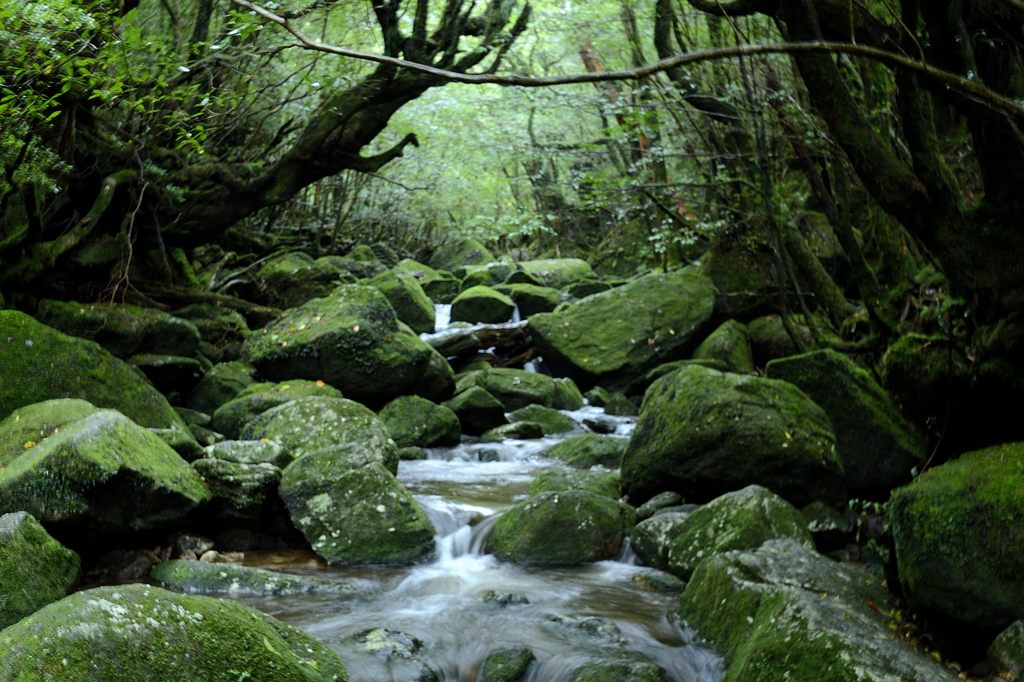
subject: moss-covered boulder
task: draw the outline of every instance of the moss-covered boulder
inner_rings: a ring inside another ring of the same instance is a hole
[[[449,272],[442,270],[437,270],[429,266],[410,259],[403,259],[391,270],[413,276],[419,283],[421,287],[430,300],[439,303],[450,303],[458,295],[460,288],[460,280]]]
[[[453,300],[450,318],[454,321],[462,321],[476,323],[503,323],[509,320],[515,308],[515,304],[512,299],[487,286],[479,285],[468,288],[462,292]]]
[[[459,393],[444,405],[455,413],[460,422],[462,431],[469,434],[478,435],[498,426],[506,424],[505,409],[501,402],[486,390],[476,386],[472,386]]]
[[[178,521],[211,497],[208,489],[186,462],[157,436],[114,410],[101,410],[79,400],[53,400],[20,408],[0,423],[0,512],[27,511],[46,525],[57,524],[93,533],[123,533],[148,530]]]
[[[194,356],[199,349],[200,335],[196,327],[189,321],[180,319],[160,310],[128,304],[91,304],[48,300],[40,302],[35,317],[43,323],[70,335],[95,341],[115,356],[125,359],[140,353],[167,355]]]
[[[386,270],[386,266],[369,253],[351,254],[344,256],[329,255],[320,258],[316,261],[323,265],[334,269],[343,273],[347,273],[348,278],[343,274],[342,279],[347,281],[368,279],[376,276]]]
[[[213,427],[219,432],[230,438],[237,438],[248,423],[268,410],[293,400],[306,397],[342,398],[342,393],[337,389],[321,381],[293,380],[276,383],[266,382],[251,384],[240,391],[236,396],[213,411],[212,420]]]
[[[760,486],[753,485],[719,497],[689,514],[669,535],[665,554],[670,572],[687,580],[699,563],[708,557],[730,550],[755,549],[768,540],[788,538],[813,550],[814,544],[804,518],[796,508],[770,491]]]
[[[495,290],[511,298],[519,309],[523,319],[538,313],[552,312],[559,304],[565,300],[565,296],[558,289],[521,283],[494,286]]]
[[[890,397],[874,380],[869,373],[844,355],[829,349],[775,360],[768,363],[765,374],[770,378],[786,381],[796,386],[822,407],[831,420],[836,437],[836,450],[845,472],[847,486],[851,493],[861,497],[886,497],[892,488],[910,479],[911,470],[923,463],[925,452],[924,440],[901,414]]]
[[[434,402],[442,402],[449,399],[454,395],[456,387],[455,373],[451,366],[443,355],[431,347],[430,357],[426,369],[413,390],[414,394]]]
[[[523,646],[515,648],[503,648],[489,652],[482,665],[479,678],[479,682],[518,682],[524,679],[531,663],[536,659],[533,652]]]
[[[199,303],[184,307],[173,312],[174,316],[191,322],[198,330],[201,338],[200,351],[213,362],[227,362],[237,359],[241,351],[242,344],[251,331],[245,317],[235,310],[209,303]]]
[[[597,383],[627,382],[659,364],[683,356],[708,323],[713,309],[714,292],[709,281],[693,268],[669,273],[649,275],[607,292],[590,296],[557,312],[534,315],[529,321],[532,337],[541,355],[558,373],[567,374],[586,389]]]
[[[330,563],[338,565],[388,564],[408,564],[426,558],[433,550],[434,529],[424,510],[383,466],[373,463],[338,474],[326,457],[311,455],[299,459],[285,470],[280,489],[281,496],[289,510],[292,520],[318,554]]]
[[[555,258],[553,259],[544,259],[520,261],[518,267],[541,282],[544,286],[557,289],[563,289],[578,282],[598,279],[590,265],[585,261],[575,258]]]
[[[590,279],[586,280],[581,280],[566,287],[565,290],[572,298],[579,299],[609,290],[613,288],[612,283],[597,279]]]
[[[45,529],[30,515],[24,512],[0,514],[0,630],[45,606],[64,597],[78,578],[80,563],[78,555],[64,547],[47,533]]]
[[[579,429],[579,425],[569,416],[555,409],[541,405],[529,405],[513,411],[508,416],[512,422],[530,422],[540,425],[543,435],[551,435],[563,433]]]
[[[275,256],[259,267],[251,277],[251,282],[239,292],[248,299],[279,308],[294,308],[314,298],[326,296],[340,284],[354,281],[354,276],[331,259],[314,260],[310,255],[300,252],[292,252]]]
[[[362,680],[392,680],[406,682],[442,682],[441,676],[423,661],[425,642],[407,633],[378,627],[356,633],[344,638],[338,645],[352,671],[352,678]]]
[[[204,457],[243,464],[269,464],[282,469],[293,460],[293,456],[277,443],[270,441],[225,440],[209,446],[204,449]]]
[[[394,311],[382,293],[375,288],[356,285],[343,285],[328,297],[314,299],[286,313],[282,318],[249,337],[243,349],[244,356],[266,377],[273,380],[300,378],[324,381],[356,400],[369,404],[382,404],[399,395],[410,393],[426,371],[431,359],[431,349],[414,334],[400,330]]]
[[[413,275],[400,271],[388,271],[370,279],[367,283],[375,287],[384,294],[394,309],[399,319],[417,333],[432,333],[435,328],[435,315],[434,306],[417,279]]]
[[[669,571],[668,550],[671,545],[670,539],[676,535],[679,529],[692,511],[666,511],[654,515],[639,522],[629,532],[630,545],[643,564],[664,571]]]
[[[484,389],[502,403],[506,410],[511,411],[533,404],[537,404],[558,409],[573,409],[559,402],[559,392],[553,379],[546,375],[508,368],[490,368],[466,373],[459,378],[456,385],[457,393],[474,386]]]
[[[113,356],[94,342],[66,335],[18,311],[0,310],[0,366],[3,376],[0,386],[0,419],[22,406],[58,398],[79,398],[99,406],[118,410],[142,426],[160,428],[176,428],[187,432],[187,427],[163,396],[134,368]]]
[[[498,519],[487,541],[488,550],[501,560],[530,565],[569,565],[614,558],[620,550],[628,527],[632,526],[632,509],[608,497],[585,491],[571,491],[542,493],[510,508]]]
[[[242,430],[242,440],[266,439],[278,443],[296,459],[312,454],[329,453],[333,456],[342,457],[358,466],[373,462],[393,467],[396,460],[396,447],[385,425],[372,411],[360,404],[347,399],[312,396],[293,400],[268,410],[252,420]]]
[[[1018,620],[995,638],[987,651],[989,661],[996,673],[1009,673],[1012,677],[1005,679],[1024,679],[1024,620]]]
[[[404,396],[395,399],[386,405],[379,414],[392,438],[399,447],[417,446],[428,447],[457,445],[460,441],[461,431],[459,419],[451,409],[417,396]]]
[[[1024,443],[1013,443],[972,452],[924,473],[907,486],[894,491],[889,506],[889,515],[901,583],[910,602],[921,610],[939,618],[993,634],[1024,615],[1024,478]]]
[[[582,393],[576,383],[570,378],[566,377],[554,378],[554,393],[552,399],[552,408],[563,410],[578,410],[584,406],[584,398]]]
[[[515,422],[495,427],[487,431],[481,435],[482,442],[494,443],[509,440],[523,440],[538,439],[544,437],[544,429],[542,425],[538,423],[526,421]]]
[[[599,386],[595,386],[584,395],[590,405],[604,408],[606,414],[624,416],[637,416],[639,409],[636,404],[621,392],[611,391]]]
[[[192,390],[187,402],[190,408],[212,416],[218,408],[236,397],[245,389],[254,383],[254,374],[255,370],[252,366],[242,362],[234,361],[215,365],[209,370]]]
[[[720,372],[691,364],[656,381],[647,391],[635,431],[622,461],[623,486],[633,503],[639,503],[660,492],[671,489],[697,501],[704,501],[751,484],[761,484],[799,506],[817,499],[837,502],[844,501],[844,473],[835,452],[835,439],[827,414],[796,387],[783,381]]]
[[[193,462],[192,467],[210,489],[212,497],[208,516],[223,521],[262,526],[277,519],[281,510],[277,494],[278,485],[281,478],[281,469],[271,463],[242,463],[210,458],[202,458]]]
[[[330,648],[277,619],[236,602],[197,596],[183,596],[149,585],[123,585],[85,590],[48,606],[0,633],[0,679],[28,682],[102,680],[106,682],[177,682],[183,679],[213,682],[293,682],[346,681],[349,677],[339,658]]]
[[[888,593],[872,575],[860,568],[830,561],[792,540],[771,540],[754,551],[734,550],[707,559],[697,567],[680,600],[679,616],[697,631],[727,660],[726,682],[808,680],[819,682],[888,682],[952,682],[957,677],[892,634],[883,615],[891,608]]]
[[[482,243],[475,239],[466,237],[456,239],[441,245],[434,251],[429,260],[429,265],[436,269],[452,271],[461,266],[486,263],[496,260],[494,256]]]
[[[802,315],[789,315],[785,323],[780,315],[768,315],[751,321],[747,326],[748,335],[755,365],[762,367],[773,359],[795,355],[816,345],[811,331]],[[814,317],[813,321],[820,333],[828,336],[831,331],[831,326],[825,318]],[[788,322],[789,329],[785,328]]]
[[[540,453],[545,457],[558,460],[577,468],[585,469],[595,466],[602,466],[615,469],[619,468],[621,460],[629,441],[629,439],[595,434],[582,434],[566,439]]]
[[[150,572],[150,578],[155,585],[176,592],[190,594],[245,596],[283,596],[301,594],[351,594],[356,590],[353,586],[339,581],[320,578],[315,576],[284,573],[261,568],[225,563],[216,563],[194,560],[169,560],[156,565]]]
[[[746,326],[735,320],[728,320],[721,325],[706,338],[695,350],[693,355],[693,359],[716,360],[721,361],[728,371],[740,373],[750,373],[754,371],[754,363]]]
[[[537,495],[547,492],[559,492],[575,490],[587,491],[615,500],[619,499],[621,486],[619,473],[595,470],[568,470],[551,468],[538,472],[531,483],[528,490],[528,495]]]

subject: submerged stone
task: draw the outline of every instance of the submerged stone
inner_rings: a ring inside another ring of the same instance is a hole
[[[236,596],[282,596],[302,594],[354,594],[357,590],[348,584],[307,575],[299,575],[228,563],[216,563],[194,560],[173,560],[160,563],[151,570],[150,577],[154,583],[166,589],[188,594],[220,594]]]
[[[517,682],[524,679],[530,665],[535,659],[533,652],[524,647],[499,649],[489,652],[482,665],[479,678],[479,682]]]

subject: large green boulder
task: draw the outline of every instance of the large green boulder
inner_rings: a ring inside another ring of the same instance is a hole
[[[64,597],[77,579],[80,566],[79,556],[64,547],[47,533],[45,529],[30,515],[24,512],[0,514],[0,630],[45,606]]]
[[[312,396],[290,401],[266,411],[249,422],[243,429],[241,435],[244,440],[269,440],[279,444],[296,459],[313,454],[326,453],[349,460],[357,466],[372,462],[393,466],[397,457],[397,449],[385,425],[372,411],[360,404],[348,399]]]
[[[94,342],[67,335],[45,325],[18,311],[5,310],[0,312],[0,419],[22,406],[58,398],[80,398],[99,406],[118,410],[142,426],[158,428],[177,428],[187,433],[187,427],[167,401],[137,370],[112,355]]]
[[[212,416],[218,408],[235,398],[245,389],[254,383],[253,377],[255,369],[250,365],[237,361],[215,364],[192,390],[188,400],[188,406],[192,409]]]
[[[406,324],[416,333],[432,333],[435,328],[435,313],[433,303],[424,291],[419,282],[413,275],[398,271],[387,271],[366,282],[381,291],[389,301],[399,319]]]
[[[214,411],[212,417],[212,424],[217,431],[230,438],[237,438],[246,424],[264,412],[295,399],[307,397],[319,397],[342,398],[341,392],[321,381],[293,380],[276,383],[262,382],[248,385],[233,398],[223,404]]]
[[[174,316],[191,322],[197,329],[201,338],[200,351],[213,362],[227,362],[237,358],[241,350],[241,346],[245,339],[251,332],[247,321],[238,311],[211,303],[197,303],[184,307],[173,312]]]
[[[314,299],[288,312],[277,321],[249,337],[243,349],[244,356],[266,377],[273,380],[300,378],[325,381],[353,399],[369,404],[382,404],[399,395],[410,393],[427,370],[432,355],[430,347],[412,333],[400,330],[397,317],[384,295],[374,288],[356,285],[343,285],[328,297]]]
[[[501,402],[486,390],[477,386],[470,386],[444,404],[455,413],[461,425],[461,430],[469,434],[478,435],[496,427],[506,424],[505,409]]]
[[[635,505],[667,489],[702,502],[754,483],[765,486],[795,504],[802,505],[818,499],[839,503],[845,500],[843,470],[835,452],[835,438],[827,415],[811,399],[790,383],[751,376],[725,373],[691,364],[656,381],[647,391],[635,431],[622,461],[623,487]]]
[[[124,359],[142,353],[165,355],[194,356],[199,349],[200,337],[198,330],[191,322],[178,318],[160,310],[128,304],[92,304],[47,300],[39,303],[36,318],[41,322],[70,335],[95,341],[117,357]]]
[[[242,463],[210,458],[202,458],[192,462],[192,468],[210,488],[212,498],[206,516],[233,523],[241,523],[263,528],[276,520],[280,509],[277,491],[281,476],[281,469],[269,463]]]
[[[162,439],[114,410],[101,410],[79,400],[53,400],[20,408],[0,423],[0,512],[27,511],[46,525],[57,524],[92,533],[124,533],[149,530],[179,521],[195,508],[210,499],[210,492],[200,477]]]
[[[768,540],[788,538],[811,549],[814,545],[804,517],[795,507],[762,486],[751,485],[741,490],[723,495],[689,514],[669,534],[664,554],[667,559],[667,571],[688,580],[697,565],[706,558],[730,550],[755,549]]]
[[[398,262],[393,271],[408,274],[416,278],[426,295],[433,301],[439,303],[450,303],[460,291],[460,280],[447,271],[434,269],[429,266],[410,259],[405,259]]]
[[[523,283],[514,283],[495,286],[495,290],[511,298],[519,309],[522,317],[526,318],[538,313],[551,312],[561,303],[565,300],[565,296],[558,289]]]
[[[599,435],[595,434],[582,434],[565,439],[541,453],[545,457],[558,460],[576,468],[587,469],[594,466],[600,466],[616,469],[620,466],[622,457],[630,440],[625,438]]]
[[[691,346],[710,320],[714,302],[714,291],[709,281],[693,268],[668,273],[647,275],[623,286],[585,298],[556,312],[533,315],[528,322],[536,347],[547,363],[560,374],[567,374],[583,387],[588,388],[597,383],[624,383],[643,374],[658,364],[681,357]]]
[[[136,584],[96,588],[80,592],[48,606],[0,633],[0,679],[24,682],[84,682],[101,680],[105,682],[177,682],[182,679],[209,682],[344,682],[349,678],[341,660],[330,648],[277,619],[234,601],[175,594],[154,586]]]
[[[900,579],[908,599],[917,608],[940,619],[994,634],[1015,620],[1024,617],[1024,568],[1024,443],[1012,443],[969,453],[924,473],[908,485],[893,492],[889,507],[889,516]]]
[[[495,260],[494,256],[485,246],[475,239],[466,237],[454,240],[441,245],[434,251],[429,260],[429,265],[436,269],[452,271],[461,266],[486,263]]]
[[[508,321],[512,315],[515,308],[515,304],[512,299],[488,286],[478,285],[469,288],[461,292],[452,302],[451,317],[452,321],[462,321],[474,323],[503,323]]]
[[[988,658],[994,670],[999,673],[1009,673],[1012,677],[1007,678],[1003,675],[1003,679],[1024,679],[1024,620],[1018,620],[995,638],[987,651]]]
[[[289,510],[292,520],[318,554],[333,565],[408,564],[426,558],[434,548],[434,529],[424,510],[382,465],[374,463],[348,470],[334,466],[329,457],[310,455],[296,461],[285,470],[280,489],[281,496]]]
[[[642,564],[664,571],[669,570],[668,550],[671,545],[670,539],[677,534],[679,529],[692,511],[672,510],[666,510],[652,515],[636,524],[629,533],[630,545]]]
[[[258,268],[252,276],[251,284],[240,292],[245,296],[252,300],[279,308],[292,308],[300,305],[313,298],[326,296],[340,284],[353,281],[352,275],[329,259],[314,260],[311,256],[301,252],[292,252],[273,257]]]
[[[910,479],[912,469],[924,463],[925,441],[901,414],[890,397],[874,380],[869,373],[847,357],[830,349],[770,361],[765,370],[769,378],[786,381],[796,386],[824,409],[831,421],[836,437],[836,450],[845,472],[847,487],[852,494],[862,497],[886,498],[892,488]]]
[[[771,540],[755,550],[736,550],[713,556],[698,565],[680,600],[679,616],[699,633],[727,660],[726,682],[812,680],[819,682],[952,682],[956,676],[894,635],[885,616],[893,608],[887,591],[870,573],[853,565],[836,563],[791,540]]]
[[[169,560],[156,565],[150,572],[150,579],[158,586],[180,593],[195,594],[269,597],[302,594],[350,594],[355,591],[352,586],[343,582],[306,575],[289,574],[256,567],[192,560]]]
[[[561,401],[572,397],[567,392],[559,390],[554,379],[546,375],[509,368],[492,368],[481,370],[476,370],[461,376],[456,385],[456,391],[460,392],[474,386],[484,389],[498,400],[509,412],[532,404],[537,404],[558,409],[574,409]]]
[[[716,360],[721,362],[728,371],[739,373],[750,373],[754,371],[754,363],[746,326],[734,320],[728,320],[721,325],[706,338],[694,351],[693,358],[701,360]]]
[[[439,402],[447,400],[453,396],[456,386],[455,373],[445,357],[435,349],[430,348],[430,354],[426,369],[413,390],[414,394],[435,402]]]
[[[596,275],[590,265],[581,259],[571,258],[556,258],[520,261],[517,266],[541,282],[544,286],[557,289],[563,289],[578,282],[597,279]]]
[[[507,510],[497,521],[487,541],[487,550],[501,560],[530,565],[569,565],[611,559],[619,553],[627,530],[632,524],[632,509],[608,497],[581,490],[571,490],[560,492],[547,492],[528,499]]]
[[[446,446],[456,445],[460,442],[461,432],[459,419],[451,409],[417,396],[402,396],[389,403],[380,411],[379,416],[398,447],[418,446],[423,447]]]
[[[598,470],[569,470],[552,468],[538,472],[528,488],[528,495],[537,495],[547,492],[559,492],[575,490],[588,491],[615,500],[619,498],[621,485],[618,473]]]

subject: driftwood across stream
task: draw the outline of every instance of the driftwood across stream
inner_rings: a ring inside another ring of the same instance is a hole
[[[424,341],[447,358],[463,358],[485,351],[501,351],[501,355],[510,359],[504,364],[513,364],[514,360],[521,362],[529,359],[534,355],[527,321],[496,324],[479,324],[463,328],[450,328],[440,332],[420,335]]]

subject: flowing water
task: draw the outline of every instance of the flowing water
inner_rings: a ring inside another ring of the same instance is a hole
[[[479,443],[467,438],[460,446],[428,450],[428,460],[401,462],[397,476],[425,508],[437,531],[435,557],[430,563],[404,568],[333,569],[295,555],[252,557],[254,563],[295,571],[332,575],[359,585],[356,597],[296,596],[247,601],[336,648],[348,667],[353,682],[380,682],[416,680],[426,666],[444,680],[473,682],[488,652],[501,647],[527,647],[537,656],[528,680],[539,682],[567,681],[578,666],[596,660],[650,660],[665,668],[671,680],[710,682],[723,678],[722,661],[679,625],[673,616],[678,595],[656,593],[633,582],[634,575],[650,570],[634,564],[627,546],[618,560],[571,568],[524,568],[499,561],[482,550],[496,514],[524,498],[531,481],[540,469],[564,466],[543,457],[542,451],[571,434],[535,440]],[[352,635],[375,628],[385,628],[422,640],[423,646],[409,656],[374,654],[344,640]],[[600,408],[586,407],[570,414],[585,431],[584,420],[600,420],[620,437],[631,434],[633,419],[607,416]]]

